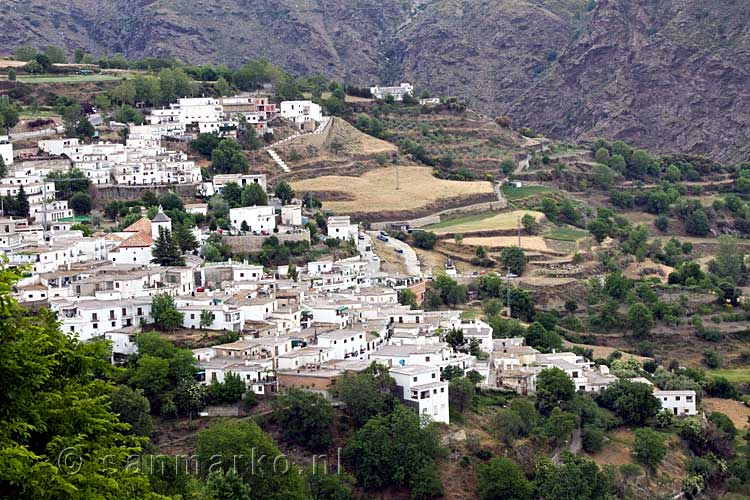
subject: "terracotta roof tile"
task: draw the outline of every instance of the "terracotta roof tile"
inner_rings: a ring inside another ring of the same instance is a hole
[[[120,248],[145,247],[151,247],[154,242],[150,234],[143,232],[138,232],[133,235],[125,240],[120,246]]]
[[[143,217],[123,230],[123,232],[144,232],[150,234],[152,229],[151,228],[151,222],[147,217]]]

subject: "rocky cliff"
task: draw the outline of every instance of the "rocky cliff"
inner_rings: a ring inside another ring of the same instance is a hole
[[[750,110],[750,36],[745,28],[750,20],[750,4],[743,0],[529,0],[379,0],[267,0],[259,3],[246,0],[73,0],[52,4],[44,0],[6,0],[2,6],[5,28],[0,34],[0,52],[21,44],[81,47],[94,54],[122,52],[130,57],[173,55],[192,63],[225,63],[235,67],[251,57],[263,56],[296,74],[318,73],[359,84],[407,80],[436,94],[459,95],[487,114],[509,114],[517,125],[529,125],[553,137],[578,140],[601,135],[657,150],[701,153],[725,160],[746,160],[750,148],[746,123]]]

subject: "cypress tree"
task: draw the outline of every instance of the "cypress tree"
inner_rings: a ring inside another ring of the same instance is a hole
[[[169,231],[164,228],[160,228],[158,237],[152,250],[152,258],[151,262],[163,266],[184,266],[185,262],[179,247]]]

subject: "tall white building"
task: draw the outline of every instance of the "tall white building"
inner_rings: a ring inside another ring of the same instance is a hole
[[[252,207],[242,207],[230,209],[230,219],[232,227],[236,231],[241,231],[244,222],[250,232],[257,233],[263,233],[270,234],[276,226],[275,219],[275,213],[273,207],[269,206],[254,206]]]
[[[438,368],[432,366],[414,365],[390,367],[389,373],[403,392],[401,397],[406,405],[415,410],[421,415],[429,416],[434,422],[450,423],[449,412],[448,381],[441,381],[440,374]]]
[[[0,157],[2,157],[3,161],[6,166],[9,166],[13,164],[13,147],[12,143],[7,135],[0,135]]]
[[[318,122],[322,121],[322,110],[321,106],[310,101],[282,101],[280,107],[280,115],[284,118],[299,124],[304,124],[305,122],[312,121]]]

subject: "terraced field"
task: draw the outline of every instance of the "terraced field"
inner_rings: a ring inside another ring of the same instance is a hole
[[[463,216],[446,220],[439,223],[424,227],[438,234],[467,233],[481,231],[504,230],[517,229],[519,221],[525,214],[529,214],[535,217],[538,223],[544,216],[543,213],[530,210],[520,210],[516,211],[500,213],[488,212]]]
[[[435,177],[431,167],[407,166],[403,167],[387,167],[371,170],[358,177],[334,175],[301,180],[291,183],[296,192],[303,193],[307,191],[319,193],[323,200],[325,209],[341,213],[375,213],[387,211],[404,211],[413,210],[454,198],[482,195],[490,195],[494,193],[492,184],[485,181],[467,182],[443,180]]]

